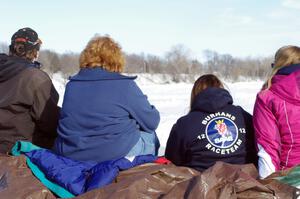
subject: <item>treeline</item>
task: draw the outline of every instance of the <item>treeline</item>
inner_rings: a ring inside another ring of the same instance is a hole
[[[182,45],[178,45],[171,48],[163,57],[147,54],[129,54],[125,53],[126,62],[125,69],[125,73],[139,73],[162,74],[166,74],[171,75],[173,81],[177,82],[182,81],[182,74],[185,74],[185,77],[190,75],[192,81],[195,76],[207,73],[214,73],[228,80],[238,80],[242,78],[257,79],[263,79],[267,76],[272,59],[271,57],[258,57],[254,58],[250,57],[246,58],[238,58],[234,57],[229,54],[222,54],[209,50],[205,50],[203,53],[203,59],[206,61],[200,62],[199,60],[192,58],[189,49],[188,49]],[[50,50],[41,50],[39,60],[43,65],[43,69],[50,74],[58,72],[62,72],[67,77],[77,72],[79,68],[78,59],[79,61],[79,53],[73,53],[71,52],[60,54]],[[2,42],[0,45],[0,52],[8,53],[8,46]]]

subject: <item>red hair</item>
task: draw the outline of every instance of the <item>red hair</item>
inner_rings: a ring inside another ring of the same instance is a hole
[[[113,39],[108,36],[96,36],[89,41],[86,47],[82,52],[80,56],[80,68],[88,68],[101,67],[111,72],[122,72],[124,68],[125,62],[124,56],[118,43],[116,43]]]

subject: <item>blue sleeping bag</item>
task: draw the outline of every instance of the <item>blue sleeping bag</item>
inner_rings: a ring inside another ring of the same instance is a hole
[[[157,157],[150,155],[145,155],[127,158],[125,157],[117,159],[98,163],[96,162],[82,162],[73,160],[56,154],[49,150],[38,147],[29,142],[18,141],[12,150],[12,154],[16,156],[23,154],[27,157],[27,163],[34,174],[45,186],[60,197],[69,198],[97,188],[100,188],[111,183],[119,173],[119,171],[126,170],[135,166],[155,161]]]

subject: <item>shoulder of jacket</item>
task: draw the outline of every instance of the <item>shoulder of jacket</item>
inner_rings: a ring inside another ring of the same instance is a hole
[[[130,88],[134,87],[138,87],[138,86],[134,80],[130,79],[121,79],[123,80],[119,80],[121,84],[125,86]]]
[[[238,105],[234,105],[233,104],[229,105],[231,111],[228,112],[236,112],[245,113],[249,113],[246,111],[245,110],[242,106]]]
[[[125,96],[127,96],[131,97],[132,94],[134,94],[142,92],[140,88],[134,80],[130,79],[123,79],[125,80],[121,80],[117,83],[118,85],[118,87],[122,92]]]
[[[259,98],[263,99],[267,98],[271,96],[274,96],[274,93],[270,90],[268,89],[266,89],[261,91],[257,94],[257,98]]]
[[[265,90],[261,91],[257,94],[256,101],[257,102],[263,103],[264,104],[268,104],[273,102],[275,100],[273,99],[278,99],[278,97],[270,90]]]
[[[27,83],[33,85],[32,87],[35,88],[37,88],[41,86],[42,85],[50,85],[52,84],[52,80],[51,79],[47,73],[39,69],[32,67],[29,68],[24,70],[20,75],[21,75],[21,79],[26,79],[23,81],[27,81]]]
[[[23,71],[23,75],[27,75],[34,79],[39,80],[37,79],[46,80],[51,80],[51,79],[48,74],[40,69],[32,67],[30,67]]]
[[[204,119],[205,115],[201,112],[190,112],[185,115],[179,118],[176,122],[177,126],[182,126],[180,127],[186,128],[190,126],[191,125],[191,121],[195,119],[196,118],[202,119],[200,118],[203,117]]]
[[[245,121],[252,120],[252,115],[242,107],[238,105],[231,105],[232,107],[230,109],[229,113],[233,115],[234,116],[236,117],[234,118],[240,118],[244,120]]]

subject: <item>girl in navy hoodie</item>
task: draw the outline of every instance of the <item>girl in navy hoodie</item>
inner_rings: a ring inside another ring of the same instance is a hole
[[[253,163],[256,164],[257,160],[254,144],[253,128],[252,123],[252,116],[240,107],[233,105],[233,101],[232,97],[228,91],[224,89],[222,82],[214,75],[210,74],[201,76],[195,83],[191,93],[190,113],[180,118],[174,125],[168,138],[165,156],[176,165],[190,167],[202,171],[214,165],[215,161],[223,161],[228,163],[237,164]]]

